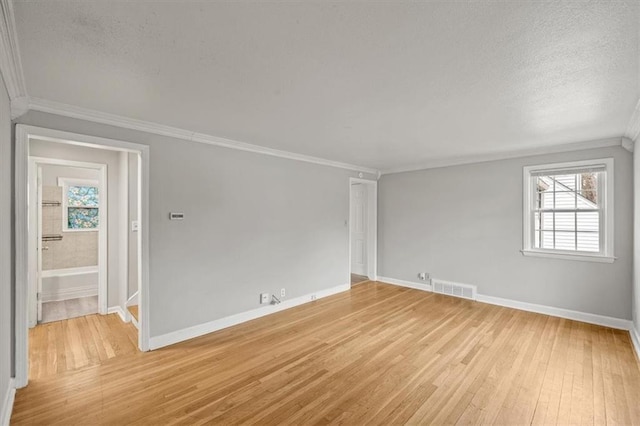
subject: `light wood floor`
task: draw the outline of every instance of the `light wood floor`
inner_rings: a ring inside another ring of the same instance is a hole
[[[351,273],[350,278],[351,285],[357,284],[363,282],[367,281],[370,279],[366,276],[364,276]]]
[[[130,313],[135,319],[137,322],[139,319],[138,314],[139,310],[138,309],[138,305],[130,305],[132,306],[128,306],[127,308]]]
[[[17,392],[11,424],[242,424],[403,424],[488,423],[511,424],[640,424],[640,370],[627,332],[368,281],[350,291],[156,351],[117,356],[96,366],[32,380],[28,387]]]
[[[30,363],[29,376],[34,383],[40,379],[58,375],[70,371],[98,365],[109,359],[138,352],[137,347],[137,329],[130,324],[122,322],[117,314],[103,315],[95,314],[77,318],[38,325],[29,331],[29,359]]]

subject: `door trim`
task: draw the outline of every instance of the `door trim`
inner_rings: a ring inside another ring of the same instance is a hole
[[[108,193],[108,173],[107,164],[58,159],[43,157],[29,156],[29,162],[36,167],[38,167],[44,164],[81,168],[95,170],[100,174],[99,183],[100,199],[99,220],[100,226],[98,232],[98,312],[103,315],[107,314],[107,306],[108,296],[107,292],[108,248],[108,223],[107,214],[109,206]],[[35,242],[37,245],[41,232],[41,223],[33,224],[38,232],[38,236]],[[29,274],[37,273],[37,268],[34,272],[34,265],[29,265]],[[30,315],[29,326],[35,326]],[[30,242],[26,245],[33,244],[33,237],[29,236]],[[41,204],[38,204],[38,209],[41,210]],[[28,297],[28,303],[33,301]],[[29,297],[33,297],[32,293]]]
[[[18,389],[28,384],[28,285],[29,281],[28,258],[28,180],[29,142],[31,138],[80,146],[136,153],[140,155],[141,164],[140,173],[140,243],[141,247],[140,256],[141,276],[140,287],[140,315],[138,345],[141,351],[149,350],[149,228],[149,165],[150,147],[146,145],[25,125],[17,124],[16,128],[15,167],[15,233],[16,256],[15,287],[15,384]]]
[[[370,280],[377,281],[377,196],[378,182],[374,180],[350,177],[349,180],[349,227],[348,225],[349,233],[349,251],[348,249],[349,274],[347,282],[351,283],[351,258],[352,254],[351,233],[351,218],[352,213],[351,193],[353,184],[358,183],[366,186],[367,190],[367,261],[367,275]]]

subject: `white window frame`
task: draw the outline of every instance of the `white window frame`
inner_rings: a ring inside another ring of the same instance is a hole
[[[560,259],[611,263],[615,262],[614,250],[614,158],[599,159],[529,166],[523,167],[523,245],[522,254],[526,256],[544,257]],[[534,198],[536,194],[535,187],[535,179],[531,174],[541,172],[575,168],[577,172],[581,168],[605,165],[604,178],[599,180],[598,187],[600,201],[599,205],[600,221],[599,227],[600,237],[600,251],[596,253],[576,251],[534,248],[535,241],[534,236],[535,229],[534,222],[535,218],[534,211],[535,205]]]
[[[58,177],[57,183],[62,189],[62,228],[63,232],[97,232],[102,224],[100,222],[97,228],[68,228],[68,188],[71,186],[88,186],[97,187],[99,196],[98,206],[99,212],[102,207],[102,203],[101,199],[102,195],[102,191],[98,180],[88,179],[80,179],[74,178]],[[99,215],[99,221],[101,218],[100,213]]]

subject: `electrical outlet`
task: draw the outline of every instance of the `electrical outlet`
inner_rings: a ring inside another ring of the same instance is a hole
[[[282,298],[286,297],[286,293],[285,288],[281,288],[280,294],[281,298]]]
[[[422,272],[418,273],[418,278],[423,281],[426,281],[430,279],[430,274],[426,272]]]
[[[261,293],[260,296],[260,303],[263,304],[268,304],[270,301],[269,293]]]
[[[311,295],[311,301],[315,301],[316,299],[316,295]]]

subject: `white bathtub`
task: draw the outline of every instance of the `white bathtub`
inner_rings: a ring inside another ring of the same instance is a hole
[[[42,281],[42,302],[66,300],[81,297],[98,296],[98,265],[82,267],[42,271],[41,275]]]

